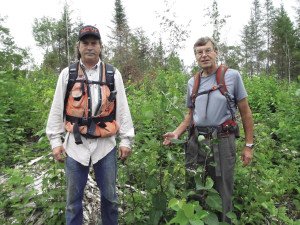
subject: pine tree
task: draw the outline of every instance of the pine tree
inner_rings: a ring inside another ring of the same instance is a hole
[[[296,18],[296,31],[297,41],[296,46],[294,50],[294,58],[295,64],[293,68],[294,69],[295,77],[298,78],[298,82],[300,79],[300,0],[297,0],[297,6],[295,8],[297,17]]]
[[[242,64],[242,65],[244,69],[245,73],[251,76],[254,74],[254,67],[253,46],[255,45],[255,41],[253,33],[254,33],[252,24],[254,20],[250,19],[249,25],[244,26],[242,33],[242,38],[241,40],[242,44],[241,51],[242,49],[242,54],[244,61]]]
[[[254,75],[255,74],[259,74],[261,71],[262,63],[264,59],[264,40],[262,26],[261,10],[259,0],[254,0],[253,3],[253,7],[251,11],[251,14],[249,22],[247,26],[245,26],[242,34],[242,38],[243,48],[245,52],[243,53],[246,61],[245,60],[245,65],[250,76]]]
[[[115,5],[113,19],[112,21],[114,25],[114,26],[113,30],[112,28],[113,36],[110,37],[115,40],[116,44],[115,42],[117,48],[122,48],[126,46],[128,42],[128,37],[130,33],[130,31],[127,20],[127,17],[125,13],[125,10],[122,4],[121,0],[115,0]]]
[[[110,49],[108,50],[112,52],[112,61],[115,66],[117,66],[122,74],[125,81],[129,79],[133,73],[131,66],[129,63],[130,56],[129,58],[130,52],[129,48],[130,46],[129,41],[131,33],[128,25],[127,18],[124,7],[123,6],[121,0],[115,0],[115,5],[112,23],[113,23],[113,27],[111,29],[111,35],[109,35],[110,41],[109,43]]]
[[[297,0],[297,7],[295,7],[296,13],[297,16],[298,14],[298,17],[296,17],[297,34],[298,38],[300,38],[300,0]]]
[[[271,33],[274,22],[275,11],[272,0],[265,0],[264,8],[263,23],[263,30],[265,34],[266,44],[266,74],[269,75],[270,75],[271,71],[270,72],[270,67],[272,63],[271,60],[271,54],[272,54],[270,50],[271,47],[272,37]]]
[[[297,40],[296,31],[293,26],[293,24],[287,14],[282,4],[275,18],[275,22],[273,26],[272,32],[273,36],[272,51],[274,55],[274,59],[276,63],[275,63],[278,75],[283,78],[287,78],[290,82],[292,78],[292,71],[296,64],[293,54],[295,52],[296,42]]]
[[[259,74],[261,71],[261,61],[262,63],[264,59],[262,56],[264,44],[265,44],[263,35],[262,24],[262,15],[261,8],[259,0],[254,0],[253,5],[253,15],[252,13],[253,19],[253,24],[254,32],[253,34],[256,42],[253,49],[254,50],[253,53],[255,58],[255,62],[254,67],[255,65],[255,70],[256,74]]]

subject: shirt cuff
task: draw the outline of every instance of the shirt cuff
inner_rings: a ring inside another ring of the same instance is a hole
[[[55,148],[63,145],[61,139],[62,138],[55,138],[57,139],[52,139],[50,142],[51,148],[54,149]]]
[[[133,142],[134,141],[129,138],[125,138],[127,139],[122,139],[120,142],[119,146],[128,147],[126,148],[132,149]]]

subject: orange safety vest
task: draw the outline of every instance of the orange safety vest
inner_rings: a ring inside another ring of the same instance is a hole
[[[76,144],[82,144],[81,135],[87,138],[103,138],[112,136],[116,134],[119,128],[119,127],[115,120],[116,108],[116,92],[114,89],[114,69],[111,65],[101,62],[100,67],[99,81],[89,81],[83,67],[80,66],[79,63],[73,64],[69,67],[69,78],[65,100],[65,129],[69,132],[74,133],[75,140]],[[90,84],[95,84],[99,85],[99,102],[96,108],[96,112],[92,116],[92,104],[90,90]]]

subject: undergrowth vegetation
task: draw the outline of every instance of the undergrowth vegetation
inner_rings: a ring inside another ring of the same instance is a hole
[[[128,100],[133,118],[136,134],[135,143],[132,156],[123,164],[119,163],[118,185],[120,206],[120,224],[126,225],[185,224],[223,224],[218,222],[215,213],[220,209],[220,202],[212,187],[212,181],[208,180],[204,186],[197,187],[207,193],[205,201],[206,207],[187,200],[189,194],[185,190],[184,147],[185,135],[181,140],[170,147],[162,146],[162,136],[165,132],[173,130],[181,121],[185,113],[186,83],[189,76],[176,69],[159,70],[139,82],[130,82],[126,83]],[[64,224],[65,191],[63,164],[55,163],[51,156],[50,146],[45,136],[45,126],[58,76],[42,71],[26,74],[1,71],[0,76],[0,161],[1,165],[0,182],[0,224]],[[255,122],[255,159],[249,167],[243,167],[238,157],[236,168],[234,200],[234,210],[230,216],[235,224],[300,224],[300,196],[299,177],[300,159],[299,155],[300,143],[300,96],[298,83],[289,83],[271,76],[263,75],[252,77],[243,76]],[[242,132],[238,144],[238,149],[241,150],[244,143]],[[37,178],[41,178],[41,183],[37,184]],[[37,163],[33,160],[42,157]]]

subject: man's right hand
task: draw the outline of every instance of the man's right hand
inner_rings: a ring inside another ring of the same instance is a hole
[[[173,132],[167,132],[167,133],[163,135],[164,141],[163,140],[163,145],[169,145],[171,144],[171,140],[174,139],[178,139],[178,135]]]
[[[64,162],[65,154],[66,156],[63,146],[57,146],[59,147],[55,147],[52,151],[53,156],[56,161],[60,162]]]

